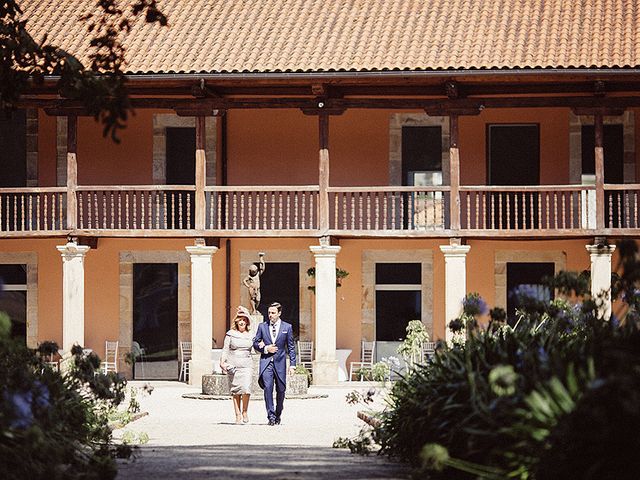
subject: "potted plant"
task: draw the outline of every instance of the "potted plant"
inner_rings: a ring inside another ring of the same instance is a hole
[[[336,266],[336,288],[340,287],[342,283],[342,280],[348,276],[349,272]],[[316,271],[314,266],[307,270],[307,276],[311,278],[315,278]],[[316,286],[312,285],[307,288],[315,293],[315,287]]]

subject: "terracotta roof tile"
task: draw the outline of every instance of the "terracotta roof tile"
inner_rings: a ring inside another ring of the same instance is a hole
[[[171,22],[168,28],[149,26],[140,18],[124,39],[127,49],[127,70],[132,73],[229,72],[295,72],[527,68],[640,67],[640,2],[633,0],[191,0],[162,0],[158,3]],[[94,7],[95,0],[23,0],[23,7],[30,32],[39,40],[46,31],[51,42],[83,59],[89,54],[86,27],[78,18]],[[131,0],[120,0],[124,6]]]

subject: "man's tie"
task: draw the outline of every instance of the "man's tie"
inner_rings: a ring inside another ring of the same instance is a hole
[[[271,329],[272,339],[274,342],[275,344],[276,334],[276,327],[275,323],[272,323],[271,325]]]

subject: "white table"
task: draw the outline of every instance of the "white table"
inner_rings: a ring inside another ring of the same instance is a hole
[[[352,351],[352,349],[336,349],[336,358],[338,362],[338,381],[345,381],[349,380],[348,377],[348,373],[346,365],[347,358],[348,358]]]

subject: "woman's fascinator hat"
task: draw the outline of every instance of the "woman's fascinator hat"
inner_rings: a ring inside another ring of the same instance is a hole
[[[249,311],[246,307],[240,306],[237,307],[236,316],[241,317],[246,317],[249,321],[250,319],[250,315]]]

